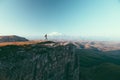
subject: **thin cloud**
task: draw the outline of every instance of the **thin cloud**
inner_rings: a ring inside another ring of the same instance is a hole
[[[61,36],[62,34],[63,33],[56,32],[52,32],[47,35],[52,36]]]

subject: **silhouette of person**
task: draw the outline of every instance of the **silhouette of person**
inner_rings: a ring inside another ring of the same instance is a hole
[[[45,40],[47,40],[47,34],[45,34]]]

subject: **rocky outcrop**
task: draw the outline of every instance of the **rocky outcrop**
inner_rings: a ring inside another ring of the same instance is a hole
[[[79,80],[79,58],[78,54],[75,53],[76,46],[72,45],[74,44],[59,45],[59,43],[51,42],[42,42],[44,43],[40,43],[31,45],[17,46],[13,45],[9,46],[0,47],[0,80]],[[55,45],[50,45],[53,44]],[[56,45],[58,46],[53,46]]]

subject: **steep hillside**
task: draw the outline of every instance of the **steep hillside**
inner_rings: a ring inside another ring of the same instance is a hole
[[[113,55],[114,51],[103,52],[98,49],[94,47],[85,47],[85,45],[71,42],[57,42],[49,41],[45,41],[43,42],[31,44],[19,45],[13,45],[1,46],[0,49],[0,80],[119,80],[120,78],[119,73],[120,75],[120,55],[117,55],[120,53],[116,52],[118,53]]]

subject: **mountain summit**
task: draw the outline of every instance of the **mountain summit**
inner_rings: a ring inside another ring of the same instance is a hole
[[[23,41],[27,41],[29,40],[23,37],[21,37],[14,35],[9,35],[7,36],[0,36],[0,42],[15,42],[20,41],[18,42]]]

